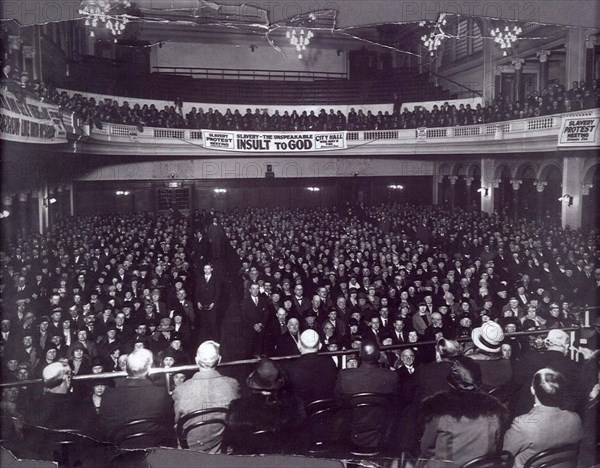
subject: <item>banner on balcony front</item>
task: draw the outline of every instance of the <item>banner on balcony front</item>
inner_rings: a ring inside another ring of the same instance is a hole
[[[600,134],[598,131],[598,126],[600,122],[600,117],[563,117],[559,136],[558,147],[565,147],[597,146],[600,145]]]
[[[213,131],[202,131],[204,148],[218,150],[248,152],[302,152],[346,149],[346,132],[235,132]]]
[[[54,104],[41,102],[29,96],[22,95],[18,96],[5,88],[0,92],[0,135],[2,139],[16,142],[46,144],[54,144],[67,143],[66,132],[58,106]]]

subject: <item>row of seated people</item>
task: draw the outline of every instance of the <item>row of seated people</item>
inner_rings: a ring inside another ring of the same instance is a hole
[[[321,337],[313,330],[306,330],[299,336],[298,347],[301,357],[282,366],[268,358],[260,359],[242,387],[238,380],[223,375],[216,369],[221,360],[219,343],[208,340],[199,346],[194,358],[199,370],[189,379],[177,379],[170,393],[161,378],[150,375],[153,353],[143,348],[133,350],[124,363],[128,379],[99,381],[84,397],[72,392],[72,370],[63,360],[49,364],[43,369],[44,392],[39,399],[29,401],[19,400],[20,388],[4,389],[3,405],[14,411],[7,424],[16,447],[25,452],[32,448],[18,444],[24,422],[50,429],[74,429],[99,440],[105,440],[128,448],[175,445],[211,453],[232,451],[237,454],[279,453],[306,453],[314,443],[331,450],[335,447],[373,453],[385,450],[393,457],[405,452],[427,463],[458,467],[472,459],[504,449],[515,457],[515,467],[521,467],[537,452],[567,444],[580,444],[582,466],[591,466],[596,457],[598,396],[600,385],[598,371],[597,335],[588,340],[586,348],[578,347],[582,362],[573,362],[566,356],[571,347],[568,335],[561,330],[551,330],[543,339],[542,349],[532,349],[514,369],[503,388],[512,397],[508,405],[489,395],[489,380],[507,361],[501,357],[497,328],[485,324],[471,332],[472,345],[465,349],[458,342],[441,338],[435,346],[437,358],[434,362],[417,364],[411,348],[402,349],[400,363],[391,367],[385,355],[390,353],[373,341],[364,341],[355,358],[347,360],[344,369],[338,370],[340,356],[321,355]],[[187,435],[181,434],[188,424],[216,417],[224,420],[224,424],[191,427]],[[311,418],[314,408],[331,410],[317,421]],[[195,416],[195,411],[219,408],[214,414]],[[129,435],[141,432],[144,438],[127,439]],[[145,420],[134,427],[126,426],[130,421]]]
[[[541,94],[533,92],[524,103],[507,101],[501,97],[484,106],[477,104],[474,108],[469,104],[452,105],[446,102],[442,106],[434,105],[431,111],[416,105],[412,111],[405,107],[400,111],[400,106],[394,106],[394,112],[384,111],[374,112],[351,109],[347,115],[339,111],[321,109],[317,114],[313,111],[274,111],[272,115],[265,111],[246,109],[245,114],[239,109],[227,109],[224,114],[211,108],[206,111],[193,107],[190,112],[184,115],[181,102],[176,101],[174,106],[165,106],[162,110],[152,105],[131,105],[126,101],[121,106],[115,101],[96,102],[94,98],[87,98],[78,94],[54,96],[54,100],[60,105],[79,113],[87,123],[106,122],[157,127],[252,131],[319,131],[413,129],[423,127],[447,127],[488,123],[554,114],[598,107],[599,91],[597,81],[589,85],[582,81],[581,89],[577,83],[568,93],[563,86],[556,85],[543,90]]]
[[[212,227],[223,229],[242,262],[240,281],[246,294],[239,307],[242,323],[239,346],[245,356],[285,354],[294,349],[297,332],[311,327],[320,333],[328,346],[350,349],[358,339],[381,328],[380,342],[387,340],[394,327],[402,326],[406,341],[433,338],[441,331],[449,338],[463,336],[485,321],[496,321],[506,329],[582,325],[581,306],[596,304],[600,274],[591,236],[575,231],[547,230],[545,236],[534,242],[542,226],[529,225],[509,226],[500,220],[467,213],[447,214],[437,207],[385,206],[339,210],[307,210],[286,212],[254,209],[229,214]],[[102,349],[88,352],[90,360],[100,357],[115,364],[119,354],[130,352],[137,339],[158,354],[168,348],[172,333],[178,335],[185,352],[195,348],[201,338],[220,338],[223,313],[222,278],[207,262],[213,244],[197,222],[173,217],[140,214],[136,215],[73,219],[56,228],[54,239],[36,235],[3,255],[4,306],[1,325],[3,346],[15,372],[20,361],[29,362],[30,373],[38,366],[48,345],[57,346],[57,358],[76,341],[91,342]],[[450,223],[473,222],[474,231],[461,237],[444,235],[442,227]],[[84,245],[82,238],[67,242],[71,232],[93,235],[102,231],[96,245]],[[341,238],[349,225],[356,230],[336,253],[335,240]],[[574,246],[574,251],[558,249],[557,245]],[[294,234],[285,227],[303,226]],[[257,223],[265,229],[246,228]],[[205,289],[207,277],[211,277],[210,287]],[[498,238],[485,233],[499,232]],[[201,303],[212,305],[209,311]]]
[[[154,105],[129,104],[127,100],[121,105],[109,99],[101,101],[75,93],[71,95],[65,91],[61,93],[43,83],[31,84],[28,73],[24,73],[19,81],[3,80],[3,86],[8,86],[15,91],[26,90],[52,101],[64,108],[76,112],[86,124],[101,126],[103,122],[156,127],[251,131],[323,131],[409,129],[424,127],[447,127],[488,123],[562,113],[598,107],[600,92],[598,81],[574,83],[568,92],[562,84],[552,84],[540,92],[532,91],[523,102],[512,102],[500,96],[492,102],[485,105],[477,104],[474,108],[469,104],[451,105],[445,102],[442,106],[434,105],[430,111],[417,105],[412,111],[405,107],[401,109],[401,102],[393,101],[393,112],[385,111],[374,112],[353,109],[346,115],[340,111],[322,109],[317,114],[313,111],[275,111],[272,116],[266,111],[246,109],[244,115],[240,109],[227,109],[225,114],[211,108],[207,110],[192,108],[190,112],[184,115],[181,101],[176,100],[173,106],[165,106],[162,110]]]

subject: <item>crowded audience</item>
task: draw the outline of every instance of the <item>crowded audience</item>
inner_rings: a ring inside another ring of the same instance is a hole
[[[361,424],[338,424],[331,435],[335,443],[347,439],[355,449],[374,450],[386,445],[427,460],[447,460],[450,447],[458,464],[504,445],[521,463],[544,444],[518,420],[537,410],[559,415],[575,429],[567,438],[555,433],[552,444],[582,441],[582,456],[593,457],[595,431],[576,431],[580,426],[593,427],[599,392],[597,338],[593,333],[575,344],[561,328],[583,326],[585,307],[599,304],[598,234],[527,221],[511,222],[496,214],[444,210],[438,206],[386,205],[286,210],[251,208],[224,213],[195,211],[188,218],[173,209],[167,214],[141,213],[64,219],[51,232],[7,241],[2,256],[2,373],[4,382],[41,378],[44,387],[19,385],[3,390],[3,427],[18,440],[22,421],[48,428],[76,428],[96,438],[129,447],[119,431],[127,421],[151,417],[146,444],[176,446],[174,424],[193,410],[216,406],[228,408],[229,446],[236,453],[302,453],[310,442],[306,426],[314,399],[336,399],[343,418],[352,412],[352,396],[366,391],[381,394],[387,411],[361,414]],[[238,348],[247,357],[261,358],[244,383],[219,373],[222,342]],[[207,452],[223,451],[223,432],[197,429],[190,445]],[[195,375],[174,372],[169,383],[152,377],[150,370],[194,363],[199,367]],[[96,381],[74,380],[72,376],[126,370],[128,378]],[[224,314],[238,315],[241,329],[228,329]],[[452,439],[435,438],[441,423],[452,433]],[[297,355],[299,359],[280,364],[269,357]],[[476,436],[483,438],[476,451],[463,441]],[[506,336],[514,331],[544,331],[530,336]],[[321,352],[351,350],[346,356],[326,356]],[[275,435],[265,439],[251,437],[258,431]],[[567,357],[572,352],[581,355],[578,363]],[[149,398],[138,399],[140,390]]]
[[[31,82],[27,71],[16,75],[10,69],[2,76],[13,78],[3,78],[0,83],[17,93],[27,92],[52,102],[79,115],[83,123],[101,128],[103,123],[109,123],[150,127],[243,131],[348,131],[429,128],[449,127],[490,123],[576,111],[598,107],[600,102],[600,83],[596,80],[589,82],[574,82],[568,91],[562,84],[554,83],[539,91],[533,91],[521,102],[513,102],[500,95],[491,102],[474,106],[470,104],[452,104],[434,105],[430,111],[421,106],[403,107],[402,102],[394,98],[393,111],[350,110],[346,115],[341,110],[299,111],[275,111],[271,114],[266,110],[254,109],[226,109],[225,114],[214,108],[203,109],[194,107],[187,113],[182,112],[183,104],[178,98],[172,105],[163,107],[126,101],[121,104],[109,98],[101,100],[85,96],[80,93],[63,91],[59,93],[56,89],[39,81]]]

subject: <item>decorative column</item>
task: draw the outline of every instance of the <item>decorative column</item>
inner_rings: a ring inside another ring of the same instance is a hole
[[[540,91],[545,88],[547,84],[548,74],[548,58],[551,53],[549,50],[541,50],[536,53],[539,61],[539,82],[538,80],[539,85],[538,89]]]
[[[522,68],[524,63],[524,59],[515,59],[511,61],[515,71],[515,100],[522,103],[523,86],[522,85]]]
[[[565,45],[566,53],[566,61],[565,65],[566,75],[566,79],[565,88],[570,89],[571,88],[573,81],[581,81],[585,79],[585,38],[586,40],[584,29],[579,27],[567,27],[567,40]]]
[[[585,79],[589,82],[593,80],[594,76],[594,72],[596,65],[596,60],[595,48],[598,43],[598,39],[599,39],[597,35],[588,35],[585,40],[586,54]]]
[[[562,195],[568,195],[573,198],[570,204],[568,199],[562,202],[561,213],[561,223],[563,228],[568,225],[573,229],[577,229],[581,227],[582,221],[582,201],[583,189],[581,181],[581,176],[585,161],[584,157],[573,156],[563,157],[563,166]]]
[[[27,236],[29,232],[29,223],[28,216],[29,212],[28,207],[28,201],[29,197],[27,192],[22,192],[17,195],[18,207],[18,232],[23,238]]]
[[[450,183],[451,194],[451,198],[450,203],[451,209],[455,209],[455,199],[456,181],[458,180],[458,176],[449,176],[448,179]]]
[[[542,214],[542,210],[544,206],[543,193],[545,188],[549,183],[545,181],[534,180],[533,184],[536,188],[537,194],[537,221],[540,222],[543,218]]]
[[[492,159],[481,158],[481,189],[480,193],[481,209],[484,213],[493,214],[494,210],[494,183],[495,161]]]
[[[472,202],[471,187],[474,180],[474,178],[472,177],[465,177],[466,191],[466,198],[467,210],[471,211],[473,209]]]
[[[443,176],[439,175],[434,175],[432,179],[433,179],[432,185],[433,191],[433,195],[432,197],[433,201],[433,205],[438,205],[439,203],[439,198],[440,184],[442,184],[443,180]]]
[[[493,56],[495,43],[491,40],[483,40],[483,89],[482,91],[484,104],[491,103],[495,97],[495,79],[494,58]],[[491,29],[491,27],[488,20],[482,18],[483,28],[483,35],[488,34]]]
[[[15,215],[13,208],[13,197],[10,195],[6,195],[2,197],[2,225],[1,223],[3,234],[1,237],[3,243],[13,242],[14,238],[13,220],[9,219],[5,219],[10,216],[14,217]]]
[[[522,180],[516,179],[512,179],[511,178],[510,183],[512,185],[513,191],[513,214],[514,220],[518,220],[519,210],[519,198],[518,193],[520,186],[523,182]]]

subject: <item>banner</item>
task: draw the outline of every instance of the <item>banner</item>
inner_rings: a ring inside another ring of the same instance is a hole
[[[600,117],[563,117],[559,136],[558,147],[596,146],[600,145],[600,141],[598,129],[598,125],[600,122]]]
[[[0,138],[11,141],[29,143],[56,144],[67,143],[67,136],[61,113],[55,104],[41,102],[29,97],[18,96],[6,89],[2,89],[0,96]]]
[[[202,131],[204,147],[208,149],[231,151],[252,152],[301,152],[334,150],[346,148],[346,132],[288,132],[284,133],[274,132],[238,132],[216,131]]]

